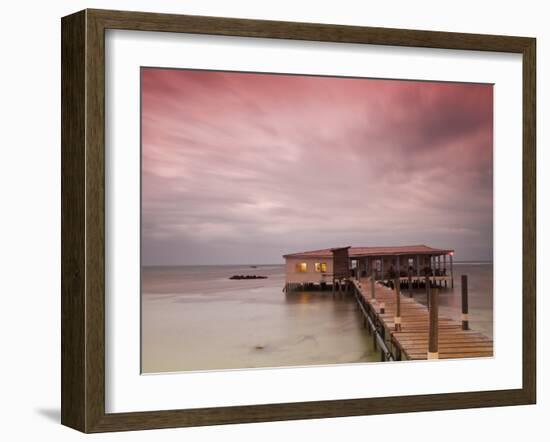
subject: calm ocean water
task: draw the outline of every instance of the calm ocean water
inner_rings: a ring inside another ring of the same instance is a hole
[[[319,292],[311,291],[284,293],[284,265],[263,265],[256,268],[248,266],[211,266],[145,267],[142,271],[142,371],[146,373],[176,371],[316,365],[379,361],[379,355],[374,349],[351,295],[333,298],[331,291]],[[472,328],[492,337],[493,321],[492,264],[455,264],[455,288],[440,291],[440,315],[460,318],[460,274],[469,274],[470,323]],[[269,279],[253,280],[228,280],[234,274],[267,275]],[[421,302],[425,303],[425,296],[421,290],[414,295]]]

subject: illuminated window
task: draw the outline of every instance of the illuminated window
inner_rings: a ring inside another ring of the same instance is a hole
[[[315,263],[315,271],[318,272],[327,272],[327,264],[325,263]]]
[[[307,272],[307,264],[306,262],[302,262],[300,263],[296,263],[296,272]]]

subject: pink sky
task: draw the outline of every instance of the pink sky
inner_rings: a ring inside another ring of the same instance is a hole
[[[422,244],[455,249],[457,260],[492,260],[492,188],[493,90],[491,85],[238,73],[142,68],[142,248],[144,265],[280,263],[282,254],[305,250],[347,245],[361,246]]]

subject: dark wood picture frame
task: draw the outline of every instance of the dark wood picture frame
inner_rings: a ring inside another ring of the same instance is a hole
[[[84,432],[98,432],[346,416],[528,404],[535,404],[536,396],[536,141],[536,42],[533,38],[286,22],[100,10],[85,10],[62,18],[62,303],[62,399],[61,420],[63,424]],[[106,29],[153,31],[398,46],[503,52],[522,54],[523,76],[523,314],[522,322],[523,366],[523,386],[519,389],[291,403],[123,413],[105,413],[105,269],[105,33]]]

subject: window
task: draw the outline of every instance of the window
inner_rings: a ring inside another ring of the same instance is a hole
[[[327,272],[327,264],[325,263],[315,263],[315,271],[318,272]]]
[[[307,272],[307,263],[305,262],[299,262],[301,263],[296,263],[296,272]]]

